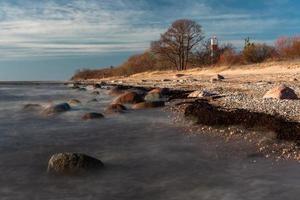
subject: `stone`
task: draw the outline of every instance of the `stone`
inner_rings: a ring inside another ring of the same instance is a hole
[[[76,99],[72,99],[68,101],[68,104],[72,106],[76,106],[81,104],[81,101],[80,101]]]
[[[117,87],[113,87],[113,88],[109,90],[108,94],[113,96],[117,96],[123,94],[125,92],[123,88],[116,86]]]
[[[99,95],[101,93],[98,91],[94,91],[90,94],[95,95]]]
[[[143,102],[135,104],[132,107],[132,109],[146,109],[153,108],[162,107],[166,104],[165,103],[164,101],[156,101],[154,102]]]
[[[298,99],[297,95],[294,90],[290,88],[283,84],[270,90],[262,97],[265,98],[269,98],[280,99],[280,100],[284,99],[288,99],[293,100]]]
[[[185,76],[185,74],[174,74],[176,75],[173,77],[178,78]]]
[[[132,104],[139,103],[144,101],[141,95],[140,95],[135,92],[127,92],[123,94],[118,97],[114,100],[114,103],[121,104]]]
[[[23,106],[23,110],[30,111],[34,111],[39,110],[43,107],[39,104],[33,104],[29,103],[31,104],[26,104]]]
[[[116,113],[122,113],[126,111],[127,109],[124,105],[120,104],[111,104],[106,108],[105,112],[109,114]]]
[[[218,94],[214,93],[204,90],[198,90],[196,91],[195,91],[189,94],[188,97],[189,98],[198,98],[209,97],[217,95]]]
[[[212,77],[211,78],[210,80],[213,84],[213,82],[220,81],[225,79],[225,77],[219,74],[216,75]]]
[[[48,163],[48,166],[47,171],[49,174],[66,175],[73,175],[86,172],[102,169],[104,165],[101,161],[97,159],[87,155],[78,153],[72,153],[66,152],[64,153],[60,153],[52,155]]]
[[[86,113],[82,118],[83,120],[87,120],[98,119],[104,118],[104,115],[100,113],[92,112],[90,113]]]
[[[61,113],[64,112],[69,111],[71,108],[69,104],[67,103],[60,103],[62,104],[57,104],[49,106],[44,110],[44,113],[48,115]]]

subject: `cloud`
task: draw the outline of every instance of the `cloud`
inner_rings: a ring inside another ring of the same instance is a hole
[[[285,5],[278,0],[272,5],[264,1],[248,4],[252,8],[259,8],[255,13],[245,7],[241,8],[244,4],[234,0],[226,6],[222,1],[194,0],[189,0],[177,2],[170,0],[141,0],[137,1],[127,0],[74,0],[70,1],[56,0],[43,1],[31,0],[26,1],[22,0],[2,0],[0,4],[0,59],[7,59],[26,58],[38,56],[52,56],[96,54],[114,52],[133,52],[142,51],[149,47],[149,42],[158,38],[160,33],[164,32],[171,22],[179,18],[191,18],[202,24],[207,36],[216,34],[223,40],[234,41],[235,44],[242,44],[243,38],[247,36],[256,36],[258,40],[267,37],[269,41],[275,38],[275,34],[292,26],[299,29],[297,18],[291,19],[272,15],[279,5]],[[270,10],[269,14],[266,10]]]

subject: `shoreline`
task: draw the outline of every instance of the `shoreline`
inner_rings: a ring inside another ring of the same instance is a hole
[[[230,111],[240,110],[245,111],[244,115],[254,115],[258,116],[265,115],[268,121],[272,121],[272,126],[276,125],[283,133],[292,125],[290,132],[294,131],[292,139],[279,138],[269,133],[275,130],[265,126],[261,131],[261,125],[255,125],[254,128],[245,127],[245,124],[219,124],[211,125],[203,123],[198,124],[198,128],[208,130],[215,130],[225,134],[226,130],[229,132],[228,138],[240,135],[240,138],[244,138],[247,132],[256,132],[246,138],[257,145],[258,151],[263,152],[266,157],[270,157],[270,154],[275,154],[275,157],[279,158],[300,160],[299,139],[300,131],[300,100],[288,100],[266,99],[262,98],[266,91],[283,83],[294,89],[297,94],[300,94],[300,68],[292,68],[293,72],[259,74],[253,75],[232,74],[220,73],[226,79],[211,81],[210,79],[211,75],[189,75],[186,73],[177,72],[172,76],[168,75],[168,79],[164,76],[160,76],[161,80],[155,78],[146,80],[138,78],[140,75],[133,77],[126,77],[121,80],[117,79],[90,81],[83,80],[81,81],[72,81],[76,84],[91,85],[98,87],[122,87],[125,89],[141,89],[147,91],[156,88],[167,88],[175,92],[169,96],[170,105],[176,99],[183,104],[190,104],[194,103],[198,100],[205,100],[214,108],[229,111],[223,115],[230,115]],[[192,91],[206,91],[216,95],[198,98],[186,98]],[[178,109],[179,115],[184,115],[186,107]],[[295,69],[299,72],[294,73]],[[245,132],[241,136],[241,132]],[[234,117],[239,119],[239,116]],[[277,126],[278,122],[281,125]]]

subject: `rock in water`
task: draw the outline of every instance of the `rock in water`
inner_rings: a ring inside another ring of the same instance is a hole
[[[90,94],[95,95],[99,95],[101,93],[98,91],[94,91]]]
[[[91,112],[93,113],[88,113],[83,116],[82,119],[85,120],[99,119],[104,118],[104,115],[100,113],[99,113]]]
[[[148,92],[144,99],[146,100],[144,101],[160,101],[161,99],[162,98],[167,95],[169,95],[170,91],[168,88],[155,88]]]
[[[116,113],[122,113],[128,109],[123,105],[121,104],[112,104],[107,107],[105,112],[109,114]]]
[[[48,163],[48,167],[47,172],[51,174],[54,174],[69,175],[81,173],[99,169],[103,167],[104,166],[102,162],[101,161],[97,159],[84,154],[75,153],[71,153],[65,152],[67,153],[62,153],[54,154],[50,159]]]
[[[153,108],[162,107],[166,104],[165,103],[164,101],[157,101],[155,102],[143,102],[135,104],[132,107],[132,109],[146,109]]]
[[[68,101],[68,104],[72,106],[76,106],[81,104],[82,103],[78,100],[76,99],[72,99]]]
[[[68,111],[71,109],[70,105],[67,103],[63,103],[59,104],[53,105],[49,107],[44,110],[44,113],[49,115],[52,114],[56,114]]]
[[[132,104],[139,103],[144,101],[141,95],[140,95],[135,92],[127,92],[123,94],[118,97],[114,100],[114,103],[121,104]]]
[[[35,111],[40,109],[43,107],[39,104],[26,104],[23,106],[23,110],[30,111]]]
[[[262,97],[264,98],[268,98],[281,99],[279,100],[286,99],[292,99],[290,100],[298,99],[297,95],[296,94],[293,89],[290,88],[283,84],[270,90]]]
[[[119,86],[117,86],[109,90],[108,94],[113,96],[117,96],[123,94],[125,92],[123,88]]]

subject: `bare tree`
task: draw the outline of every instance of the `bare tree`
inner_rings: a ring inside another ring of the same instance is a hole
[[[172,63],[177,70],[183,70],[187,69],[187,67],[190,57],[191,52],[197,48],[197,47],[204,38],[202,29],[200,25],[196,22],[192,20],[185,19],[181,19],[172,23],[171,27],[163,34],[161,36],[160,40],[151,43],[151,47],[152,51],[158,54],[163,58],[167,60]]]

